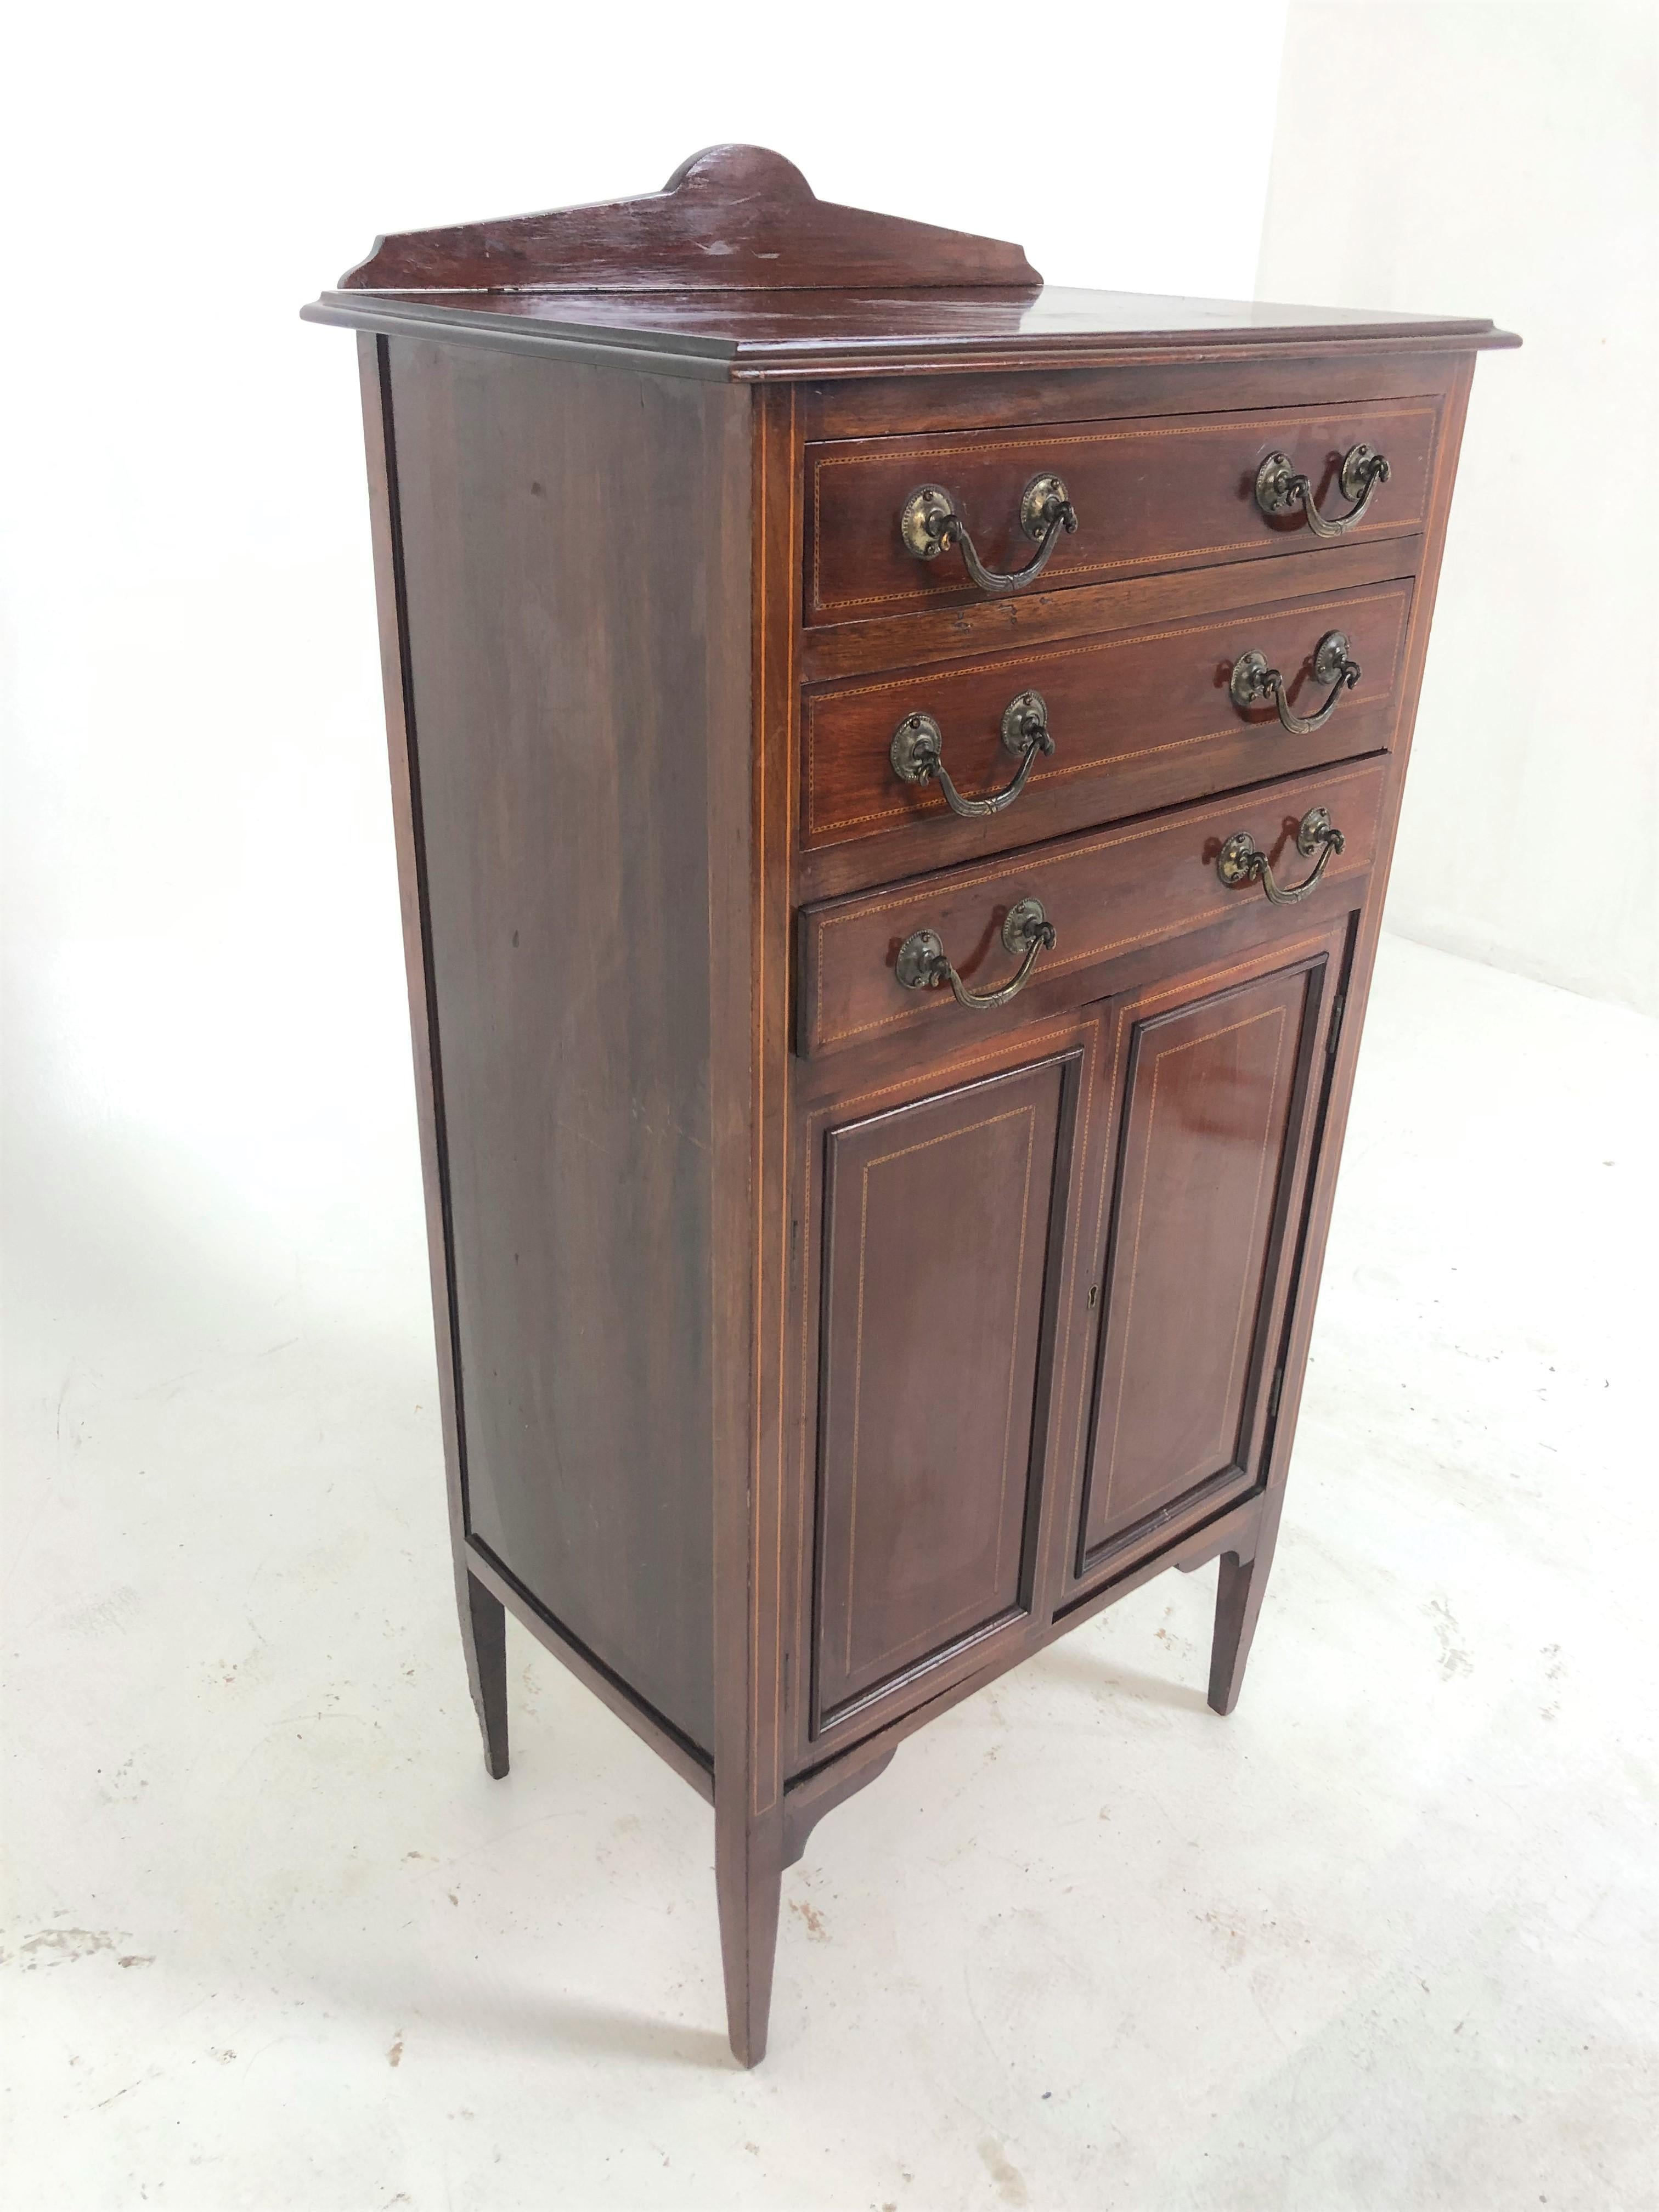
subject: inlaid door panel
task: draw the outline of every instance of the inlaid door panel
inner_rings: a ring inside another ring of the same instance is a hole
[[[891,1706],[918,1673],[1028,1612],[1035,1554],[1040,1389],[1053,1270],[1057,1265],[1066,1091],[1078,1066],[1074,1054],[986,1079],[829,1131],[823,1216],[817,1428],[814,1732],[878,1704]]]
[[[1112,1060],[1118,1072],[1108,1234],[1101,1262],[1095,1382],[1073,1571],[1082,1576],[1147,1527],[1175,1516],[1183,1503],[1250,1483],[1266,1423],[1270,1361],[1294,1252],[1293,1213],[1329,1015],[1336,940],[1292,964],[1265,951],[1247,974],[1141,995],[1117,1007]]]

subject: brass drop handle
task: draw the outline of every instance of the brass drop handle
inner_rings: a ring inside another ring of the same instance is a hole
[[[908,551],[920,560],[930,562],[951,547],[959,549],[971,580],[981,589],[991,593],[1005,593],[1025,587],[1041,575],[1061,533],[1074,533],[1079,521],[1062,478],[1047,472],[1031,479],[1022,495],[1018,517],[1023,533],[1039,545],[1037,552],[1024,569],[1006,574],[989,569],[981,562],[963,520],[949,493],[938,484],[921,485],[908,496],[900,514],[900,535]]]
[[[1332,824],[1327,809],[1319,805],[1304,815],[1298,828],[1296,845],[1304,856],[1311,857],[1317,850],[1318,860],[1309,876],[1299,884],[1280,885],[1274,878],[1267,857],[1247,832],[1234,833],[1224,843],[1216,865],[1222,883],[1233,890],[1260,881],[1267,898],[1274,904],[1294,904],[1309,896],[1318,885],[1333,854],[1344,851],[1345,835]]]
[[[924,712],[913,713],[897,726],[891,742],[890,757],[895,775],[903,782],[921,786],[935,780],[950,809],[963,818],[995,816],[1011,805],[1024,789],[1037,757],[1054,753],[1054,740],[1048,727],[1046,704],[1039,693],[1028,690],[1018,694],[1004,710],[1000,730],[1004,748],[1020,759],[1020,767],[1010,783],[1000,791],[981,798],[966,797],[957,789],[942,761],[943,734],[938,720]]]
[[[1321,638],[1311,663],[1316,681],[1333,687],[1322,706],[1310,716],[1299,716],[1289,709],[1282,672],[1268,665],[1265,655],[1255,649],[1241,654],[1232,666],[1230,690],[1234,703],[1243,711],[1271,699],[1284,728],[1291,734],[1306,735],[1316,732],[1329,720],[1344,692],[1355,687],[1362,677],[1359,665],[1349,657],[1348,640],[1345,633],[1334,631]]]
[[[908,989],[923,990],[947,983],[958,1004],[972,1011],[987,1011],[1006,1005],[1024,988],[1042,952],[1056,945],[1057,935],[1039,900],[1025,897],[1012,906],[1000,933],[1004,947],[1013,957],[1023,956],[1018,971],[1006,984],[988,992],[976,993],[968,988],[945,953],[939,935],[927,928],[915,932],[901,945],[896,962],[897,981]]]
[[[1343,496],[1353,503],[1347,514],[1328,519],[1318,513],[1312,483],[1306,475],[1295,471],[1283,452],[1270,453],[1259,466],[1255,488],[1255,502],[1264,514],[1273,517],[1303,507],[1309,529],[1319,538],[1338,538],[1364,520],[1376,489],[1389,479],[1390,469],[1386,458],[1362,441],[1349,449],[1340,464],[1339,483]]]

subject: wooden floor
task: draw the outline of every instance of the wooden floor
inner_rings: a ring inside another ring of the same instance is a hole
[[[1361,1070],[1272,1602],[1237,1714],[1224,1726],[1204,1705],[1213,1570],[1164,1578],[901,1748],[887,1780],[828,1818],[788,1874],[769,2064],[745,2078],[726,2051],[707,1807],[512,1627],[513,1774],[486,1779],[454,1637],[412,1121],[394,1084],[378,1130],[360,1086],[347,1158],[335,1098],[287,1125],[332,1205],[234,1210],[234,1162],[183,1158],[107,1122],[33,1158],[6,1232],[10,1284],[34,1297],[9,1328],[8,1856],[0,2025],[14,2091],[0,2195],[39,2212],[164,2204],[193,2212],[610,2207],[1155,2208],[1612,2208],[1650,2203],[1656,2076],[1653,1450],[1643,1401],[1652,1340],[1654,1030],[1633,1016],[1386,939]]]

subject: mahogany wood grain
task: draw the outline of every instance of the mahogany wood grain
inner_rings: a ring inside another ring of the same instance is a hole
[[[1258,896],[1172,938],[1158,936],[1122,947],[1091,971],[1086,988],[1062,975],[1040,1004],[1042,964],[1024,993],[1001,1014],[963,1015],[960,1022],[902,1025],[854,1049],[793,1060],[792,1095],[797,1133],[805,1117],[830,1113],[848,1097],[900,1099],[939,1085],[917,1085],[918,1069],[954,1083],[960,1070],[984,1071],[1009,1063],[1009,1054],[1054,1049],[1060,1039],[1075,1035],[1085,1009],[1171,980],[1170,950],[1178,946],[1183,973],[1200,968],[1219,970],[1286,943],[1285,911]],[[1345,878],[1334,906],[1345,915],[1358,902],[1369,878]],[[1304,917],[1314,934],[1322,933],[1326,918],[1316,910]],[[1298,929],[1294,941],[1301,942],[1308,929]]]
[[[1287,331],[1272,349],[1231,346],[1177,360],[1141,364],[1117,357],[1109,366],[981,373],[965,370],[896,377],[830,379],[800,386],[799,408],[807,444],[849,439],[1206,413],[1223,406],[1237,410],[1416,398],[1443,392],[1455,367],[1443,350],[1395,338],[1350,337],[1339,347],[1298,344]]]
[[[436,1053],[436,1006],[426,955],[426,890],[420,792],[408,666],[398,474],[386,340],[362,334],[357,343],[394,834],[422,1176],[453,1574],[465,1666],[489,1772],[498,1779],[507,1771],[507,1728],[505,1681],[505,1617],[490,1613],[489,1591],[477,1584],[469,1568],[459,1415],[459,1375],[449,1271],[441,1072]]]
[[[1316,350],[1331,340],[1412,351],[1515,343],[1487,323],[1382,313],[1116,292],[1052,285],[956,283],[902,288],[830,287],[804,278],[790,288],[751,282],[738,287],[697,285],[689,274],[677,282],[572,289],[544,284],[338,289],[323,295],[337,320],[416,319],[434,338],[475,327],[550,351],[574,343],[623,343],[660,353],[659,372],[674,374],[673,356],[684,350],[725,360],[734,380],[766,380],[936,372],[950,364],[981,374],[1012,369],[1270,359],[1293,347]]]
[[[755,2065],[766,2050],[785,1844],[781,1738],[793,1681],[780,1626],[780,1563],[797,1503],[786,1488],[779,1381],[792,1235],[787,1127],[793,1064],[788,1044],[789,844],[799,751],[794,715],[799,690],[794,656],[799,470],[793,393],[785,389],[759,395],[751,417],[751,753],[742,760],[744,807],[716,848],[726,865],[714,888],[727,915],[721,934],[743,953],[741,978],[732,968],[716,1047],[742,1085],[743,1178],[726,1185],[731,1240],[743,1240],[742,1271],[733,1253],[727,1279],[744,1293],[726,1320],[732,1339],[715,1452],[715,1869],[729,2036],[739,2063]],[[741,902],[741,927],[728,909]]]
[[[1158,994],[1150,1007],[1133,1002],[1117,1011],[1111,1060],[1121,1071],[1122,1097],[1111,1102],[1119,1137],[1105,1245],[1096,1263],[1101,1318],[1089,1444],[1073,1571],[1080,1580],[1125,1534],[1196,1492],[1255,1480],[1271,1372],[1267,1352],[1280,1273],[1289,1255],[1286,1236],[1321,1028],[1334,994],[1324,955],[1284,968],[1267,960],[1222,987]]]
[[[1247,1439],[1231,1466],[1220,1467],[1159,1510],[1117,1528],[1091,1553],[1082,1542],[1091,1437],[1108,1401],[1099,1387],[1107,1326],[1114,1315],[1112,1274],[1115,1226],[1126,1210],[1121,1190],[1133,1156],[1126,1146],[1137,1036],[1144,1025],[1275,977],[1316,989],[1325,1042],[1352,936],[1354,897],[1365,888],[1363,880],[1337,890],[1322,914],[1263,907],[1267,926],[1236,923],[1228,930],[1200,929],[1141,958],[1136,975],[1115,963],[1103,979],[1109,995],[1084,1012],[1097,1037],[1082,1108],[1074,1289],[1062,1309],[1060,1360],[1075,1382],[1057,1413],[1042,1577],[1049,1613],[1058,1616],[1076,1604],[1078,1590],[1115,1582],[1128,1565],[1245,1496],[1261,1498],[1265,1465],[1264,1398],[1258,1393]],[[1294,1293],[1296,1242],[1318,1161],[1320,1077],[1297,1095],[1296,1142],[1279,1174],[1287,1198],[1273,1228],[1264,1296],[1254,1332],[1259,1346],[1274,1343]],[[1165,1352],[1172,1421],[1177,1422],[1187,1380],[1182,1364],[1188,1321],[1185,1314]],[[1206,1177],[1218,1171],[1212,1159],[1203,1164]],[[1195,1183],[1188,1202],[1203,1203]]]
[[[1039,294],[1040,313],[1015,313],[996,304],[1013,296],[987,288],[971,291],[825,295],[815,289],[784,293],[522,295],[327,291],[301,313],[310,322],[695,379],[755,383],[934,377],[941,369],[980,378],[1098,369],[1152,370],[1222,361],[1250,371],[1335,337],[1365,358],[1510,346],[1519,342],[1490,325],[1360,317],[1324,331],[1312,313],[1283,331],[1255,324],[1253,305],[1142,300],[1115,294]],[[1136,330],[1132,319],[1154,306],[1172,325],[1152,334]],[[1181,319],[1193,308],[1209,312],[1189,327]]]
[[[1260,885],[1225,886],[1215,866],[1224,839],[1237,830],[1250,834],[1283,883],[1300,881],[1313,866],[1295,847],[1301,817],[1322,804],[1346,840],[1310,897],[1331,906],[1341,883],[1368,870],[1374,854],[1386,763],[1375,760],[1310,774],[1120,828],[1090,833],[803,911],[800,917],[801,975],[796,1049],[809,1058],[922,1026],[949,1037],[969,1022],[978,1032],[1086,1000],[1097,971],[1127,948],[1170,943],[1206,924],[1254,913],[1264,902]],[[1024,993],[1000,1012],[980,1012],[960,1007],[946,988],[907,989],[895,974],[899,948],[915,930],[932,929],[967,985],[981,991],[1009,980],[1016,963],[1001,943],[1001,923],[1012,904],[1029,896],[1039,899],[1058,934],[1054,948],[1041,957]],[[1309,907],[1275,909],[1305,920]]]
[[[423,344],[392,344],[390,362],[426,884],[428,957],[441,1018],[449,1264],[461,1382],[460,1439],[468,1531],[651,1709],[707,1755],[713,1749],[709,976],[708,913],[710,752],[749,717],[748,399],[738,392]],[[667,502],[708,549],[708,570],[690,572],[662,538],[622,542],[605,525],[613,496],[641,511]]]
[[[898,525],[906,501],[920,485],[936,483],[949,494],[988,567],[1012,574],[1030,562],[1035,548],[1018,526],[1022,491],[1036,477],[1054,472],[1063,478],[1079,520],[1074,534],[1061,536],[1042,574],[1048,589],[1144,573],[1322,550],[1301,512],[1268,516],[1254,498],[1257,469],[1268,453],[1282,450],[1309,477],[1323,514],[1346,512],[1336,480],[1344,453],[1361,441],[1388,456],[1392,472],[1346,541],[1417,533],[1420,530],[1439,415],[1435,400],[1426,398],[1138,420],[828,443],[809,447],[805,613],[809,623],[833,623],[953,599],[975,605],[984,598],[953,550],[923,562],[907,550]]]
[[[369,258],[340,279],[342,290],[507,294],[519,309],[538,294],[720,293],[994,287],[1011,292],[1015,313],[1042,283],[1018,246],[817,199],[800,171],[782,156],[758,147],[720,143],[682,161],[659,192],[607,203],[380,238]]]
[[[713,1804],[714,1793],[711,1763],[707,1753],[641,1699],[624,1679],[577,1639],[477,1539],[465,1538],[458,1555],[469,1577],[500,1601],[504,1610],[707,1802]],[[486,1730],[486,1757],[489,1750],[487,1707],[480,1705],[480,1719]]]
[[[1270,1562],[1264,1547],[1245,1558],[1235,1552],[1223,1552],[1219,1560],[1216,1620],[1207,1693],[1208,1704],[1224,1718],[1235,1710],[1265,1593]]]
[[[1073,1014],[950,1051],[874,1052],[820,1069],[795,1061],[793,1166],[795,1263],[791,1271],[781,1409],[789,1443],[787,1493],[811,1504],[817,1500],[823,1465],[822,1419],[833,1272],[828,1263],[826,1189],[835,1133],[912,1109],[930,1115],[952,1097],[1000,1077],[1014,1085],[1045,1066],[1064,1068],[1054,1211],[1069,1225],[1079,1203],[1078,1099],[1087,1092],[1093,1028]],[[901,1671],[873,1703],[858,1704],[823,1728],[810,1698],[796,1698],[788,1709],[785,1754],[791,1778],[821,1763],[837,1743],[859,1738],[950,1682],[984,1669],[1005,1646],[1027,1637],[1032,1620],[1046,1615],[1053,1596],[1038,1544],[1030,1584],[1019,1610],[988,1633],[927,1654]],[[1070,1393],[1066,1349],[1057,1320],[1073,1299],[1078,1238],[1056,1221],[1047,1277],[1030,1459],[1032,1486],[1045,1488],[1058,1407]],[[817,1516],[810,1512],[785,1528],[787,1603],[781,1622],[786,1674],[811,1680],[819,1617]]]
[[[939,607],[805,629],[799,641],[803,680],[817,683],[1090,636],[1261,605],[1272,599],[1318,598],[1334,592],[1410,578],[1421,556],[1420,537],[1318,546],[1316,557],[1285,554],[1268,567],[1249,562],[1175,571],[1122,580]]]
[[[1064,1064],[1049,1061],[833,1129],[828,1133],[817,1498],[818,1579],[814,1653],[815,1733],[910,1676],[917,1663],[979,1638],[1029,1608],[1037,1486],[1034,1449],[1040,1343],[1056,1194],[1065,1187],[1060,1146]]]
[[[430,337],[586,359],[653,356],[659,374],[745,380],[936,377],[939,369],[1042,374],[1101,364],[1139,366],[1224,357],[1245,368],[1288,349],[1464,349],[1516,343],[1486,320],[1133,295],[1043,285],[1017,246],[818,201],[793,164],[763,149],[724,144],[690,157],[661,191],[630,199],[381,237],[370,257],[303,312],[308,319],[404,337]],[[899,428],[923,428],[921,412]]]
[[[823,289],[668,291],[647,286],[636,291],[330,290],[301,313],[311,321],[556,357],[619,361],[663,374],[751,382],[936,376],[944,368],[981,377],[1123,366],[1138,369],[1224,361],[1249,368],[1336,340],[1372,355],[1514,344],[1488,323],[1280,307],[1268,322],[1257,305],[1044,288],[1035,295],[994,286],[830,293]]]
[[[1239,610],[1221,618],[1135,630],[807,691],[804,705],[801,842],[805,849],[878,839],[865,864],[874,878],[971,857],[1387,747],[1391,736],[1411,586],[1402,580],[1366,591]],[[945,763],[959,791],[973,797],[1005,789],[1018,768],[1002,740],[1001,719],[1011,701],[1030,690],[1042,696],[1054,752],[1038,759],[1018,799],[1001,815],[964,819],[951,812],[938,787],[901,781],[890,757],[896,728],[910,714],[925,712],[940,725]],[[1237,708],[1228,689],[1235,659],[1255,648],[1285,673],[1291,711],[1306,718],[1328,696],[1313,678],[1313,659],[1322,637],[1340,629],[1362,674],[1319,730],[1298,736],[1285,730],[1274,707]]]
[[[715,149],[646,200],[396,239],[307,315],[364,331],[360,354],[458,1608],[490,1771],[507,1766],[506,1613],[512,1613],[711,1802],[728,2027],[740,2063],[765,2050],[783,1870],[817,1819],[884,1769],[902,1738],[1159,1571],[1219,1560],[1210,1703],[1235,1703],[1271,1565],[1474,352],[1514,342],[1486,323],[1039,289],[1016,248],[822,205],[778,156]],[[1059,465],[1084,520],[1036,592],[989,600],[896,551],[897,507],[916,480],[945,482],[993,562],[1026,557],[1008,526],[1027,476]],[[889,787],[885,751],[901,711],[937,713],[959,781],[992,781],[1004,688],[1042,690],[1061,748],[1008,814],[972,825]],[[1238,650],[1301,670],[1326,626],[1347,628],[1366,676],[1316,736],[1212,716]],[[1270,444],[1322,473],[1360,438],[1387,449],[1395,471],[1360,531],[1328,544],[1255,511],[1254,464]],[[1012,898],[1042,896],[1060,938],[1012,1006],[983,1016],[896,985],[892,959],[913,927],[933,927],[971,984],[1008,974],[997,930]],[[1326,803],[1349,841],[1308,902],[1281,908],[1215,876],[1222,837],[1246,829],[1291,878],[1296,821]]]
[[[1191,1563],[1187,1534],[1248,1496],[1253,1515],[1261,1504],[1267,1414],[1258,1375],[1249,1438],[1230,1479],[1200,1482],[1166,1512],[1113,1537],[1079,1572],[1074,1551],[1081,1510],[1101,1304],[1088,1297],[1104,1280],[1129,1055],[1137,1023],[1178,1006],[1219,1003],[1232,988],[1267,979],[1317,994],[1319,1048],[1329,1042],[1329,1014],[1348,943],[1351,914],[1341,902],[1323,921],[1263,907],[1268,932],[1253,945],[1224,950],[1214,930],[1200,931],[1158,956],[1163,977],[1129,988],[1100,1007],[1076,1015],[961,1043],[953,1053],[911,1044],[892,1079],[872,1079],[868,1054],[850,1066],[828,1063],[824,1106],[804,1101],[802,1212],[810,1224],[827,1217],[812,1168],[830,1129],[1005,1073],[1014,1080],[1043,1055],[1081,1054],[1086,1072],[1068,1156],[1067,1227],[1042,1412],[1047,1569],[1039,1563],[1031,1618],[1013,1620],[981,1644],[935,1659],[902,1680],[892,1705],[854,1713],[820,1737],[799,1724],[790,1759],[794,1772],[815,1773],[842,1737],[889,1742],[893,1713],[933,1703],[954,1685],[1001,1670],[1006,1644],[1036,1649],[1045,1621],[1070,1616],[1082,1592],[1132,1587],[1141,1563],[1178,1545]],[[1304,1071],[1297,1095],[1296,1136],[1282,1167],[1267,1276],[1250,1350],[1260,1368],[1284,1326],[1314,1165],[1322,1076]],[[811,1246],[796,1326],[799,1366],[790,1424],[798,1438],[802,1488],[811,1485],[819,1428],[821,1307],[812,1294],[817,1275],[830,1272]],[[809,1647],[813,1605],[805,1555],[800,1555],[793,1619],[786,1622],[787,1649]],[[1170,1349],[1178,1365],[1184,1334]]]
[[[929,1676],[927,1698],[884,1721],[873,1732],[834,1747],[792,1778],[786,1796],[786,1833],[798,1819],[808,1831],[823,1814],[832,1810],[884,1771],[898,1746],[915,1732],[984,1689],[1157,1576],[1170,1570],[1195,1571],[1231,1549],[1249,1557],[1256,1542],[1265,1500],[1256,1492],[1203,1513],[1188,1528],[1163,1528],[1137,1554],[1114,1561],[1112,1572],[1046,1620],[1033,1619],[1011,1637],[982,1646],[977,1669]],[[788,1810],[796,1799],[801,1804],[799,1816]]]
[[[483,1737],[487,1770],[494,1779],[504,1778],[509,1767],[505,1642],[505,1609],[501,1601],[470,1571],[467,1583],[470,1642],[474,1653],[479,1686],[478,1710]]]

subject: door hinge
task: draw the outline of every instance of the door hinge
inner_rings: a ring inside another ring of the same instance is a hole
[[[1269,1419],[1277,1418],[1285,1375],[1285,1369],[1281,1366],[1274,1372],[1270,1389],[1267,1410]]]
[[[1346,999],[1346,991],[1336,995],[1333,1003],[1330,1028],[1328,1037],[1327,1050],[1328,1055],[1334,1056],[1337,1049],[1344,1018]]]

